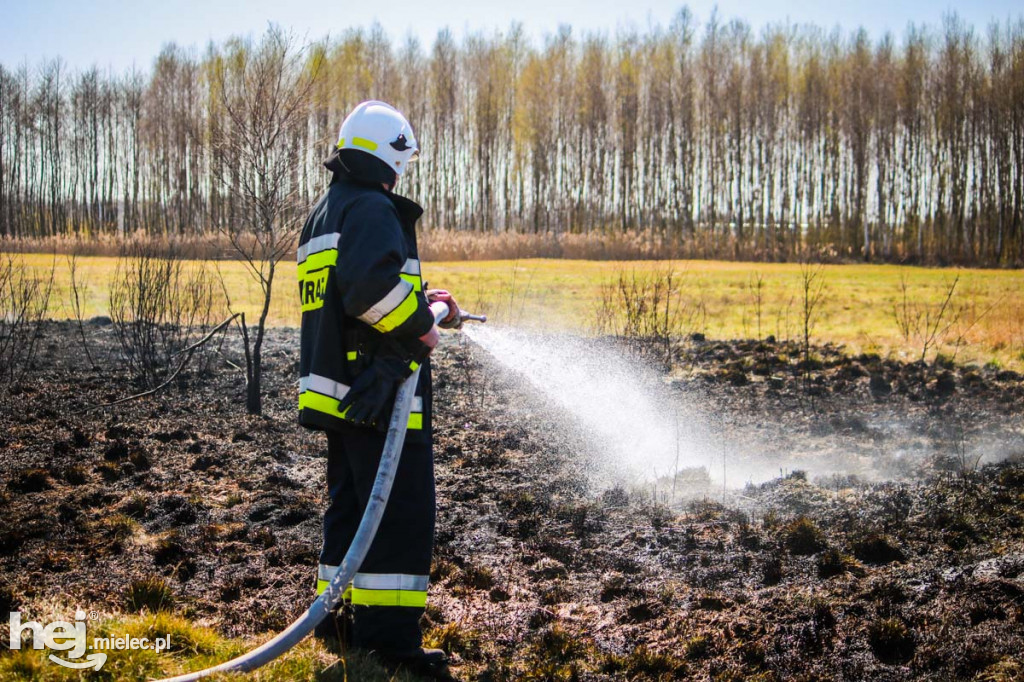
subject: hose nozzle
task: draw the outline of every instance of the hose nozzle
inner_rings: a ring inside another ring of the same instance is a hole
[[[475,315],[467,312],[460,309],[456,319],[450,321],[443,326],[446,328],[459,328],[466,321],[474,321],[483,323],[487,321],[487,315]],[[430,304],[431,311],[434,316],[435,321],[440,327],[442,321],[449,316],[450,309],[447,303],[442,301],[436,301]]]

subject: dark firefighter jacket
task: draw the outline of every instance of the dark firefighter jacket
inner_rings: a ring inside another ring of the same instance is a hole
[[[356,182],[334,156],[325,165],[335,173],[331,183],[312,211],[302,231],[298,249],[298,280],[302,314],[301,333],[299,423],[313,429],[345,429],[347,425],[337,407],[355,377],[381,353],[397,355],[414,366],[418,338],[430,330],[434,321],[424,294],[414,226],[422,212],[420,205],[371,184]],[[423,362],[406,437],[413,443],[429,440],[431,432],[431,379],[429,360]],[[376,428],[387,430],[387,420],[383,418]]]

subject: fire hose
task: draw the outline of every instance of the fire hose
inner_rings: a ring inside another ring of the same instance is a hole
[[[410,413],[420,371],[419,367],[398,389],[378,470],[364,514],[347,552],[336,574],[327,587],[310,606],[306,612],[280,633],[260,646],[238,657],[213,667],[163,680],[163,682],[190,682],[219,673],[252,671],[272,661],[292,648],[308,635],[327,616],[340,600],[343,593],[362,563],[376,534],[386,506],[403,447]],[[449,315],[450,309],[445,302],[435,302],[430,307],[438,323]],[[479,316],[459,311],[459,323],[469,320],[486,322],[486,316]]]

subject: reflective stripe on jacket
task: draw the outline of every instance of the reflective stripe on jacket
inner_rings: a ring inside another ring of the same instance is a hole
[[[414,202],[379,188],[354,182],[337,170],[329,188],[316,204],[301,233],[297,255],[299,296],[302,309],[299,402],[299,423],[315,430],[345,428],[344,414],[338,411],[338,405],[357,375],[371,363],[376,354],[399,352],[431,329],[434,322],[424,295],[414,227],[423,210]],[[430,438],[430,361],[423,363],[407,437],[415,440],[418,434]],[[386,423],[377,425],[383,431]]]

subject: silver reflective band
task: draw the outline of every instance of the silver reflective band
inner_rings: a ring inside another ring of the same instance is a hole
[[[381,590],[427,591],[429,576],[425,575],[356,573],[353,580],[353,588],[358,589]]]
[[[299,379],[299,392],[302,393],[309,390],[341,400],[346,395],[349,390],[349,386],[347,385],[316,374],[312,374]],[[412,403],[411,412],[416,413],[423,413],[423,400],[422,396],[414,396]]]
[[[340,233],[332,233],[319,236],[311,239],[307,242],[299,247],[297,253],[297,259],[300,264],[306,260],[309,255],[315,253],[333,248],[337,248],[340,238]]]
[[[401,280],[388,294],[361,315],[358,316],[359,319],[371,325],[375,325],[388,314],[400,305],[406,297],[413,289],[413,285],[405,280]]]
[[[342,400],[349,390],[349,386],[344,384],[316,374],[312,374],[300,378],[299,387],[299,392],[303,393],[310,390],[320,394],[332,397],[338,400]]]
[[[318,573],[318,580],[321,580],[329,582],[332,580],[339,570],[341,566],[336,566],[321,564],[319,564]]]
[[[404,274],[421,275],[421,270],[420,261],[417,259],[408,258],[400,271]]]

